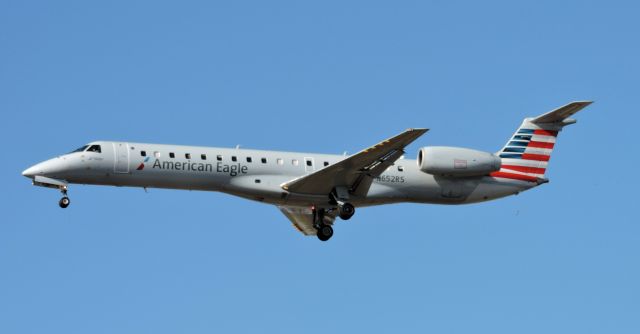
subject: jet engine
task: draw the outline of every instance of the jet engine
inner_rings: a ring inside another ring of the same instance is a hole
[[[491,153],[464,148],[454,147],[424,147],[419,150],[417,162],[421,171],[429,174],[443,176],[463,177],[470,176],[479,176],[486,175],[492,172],[497,171],[501,168],[501,159],[497,156]]]

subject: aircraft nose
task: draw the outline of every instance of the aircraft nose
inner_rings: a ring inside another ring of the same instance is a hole
[[[59,158],[55,158],[42,162],[30,167],[22,172],[22,175],[29,178],[33,178],[38,175],[47,176],[56,176],[66,170],[66,163]]]
[[[34,167],[38,166],[36,165],[33,166],[28,168],[22,172],[22,175],[29,178],[33,178],[37,173],[37,169]]]

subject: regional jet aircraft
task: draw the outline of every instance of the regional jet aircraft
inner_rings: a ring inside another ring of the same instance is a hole
[[[217,191],[277,206],[301,233],[316,236],[323,241],[331,239],[336,216],[346,221],[354,215],[355,208],[400,202],[458,204],[482,202],[516,194],[548,182],[545,173],[558,133],[565,126],[576,122],[571,116],[592,102],[574,102],[534,118],[526,118],[500,151],[492,153],[457,147],[424,147],[419,150],[416,160],[403,159],[404,148],[428,130],[418,128],[410,129],[350,156],[224,148],[167,145],[128,142],[96,141],[83,146],[72,152],[37,164],[21,173],[32,180],[34,185],[59,189],[63,196],[58,203],[64,209],[71,203],[67,194],[69,184],[82,184]]]

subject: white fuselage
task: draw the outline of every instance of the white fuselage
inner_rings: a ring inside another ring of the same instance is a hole
[[[329,197],[288,192],[282,188],[282,184],[343,160],[348,156],[323,154],[169,145],[100,141],[91,143],[86,147],[98,147],[99,151],[82,151],[69,153],[46,161],[29,168],[23,174],[37,181],[39,177],[62,180],[68,183],[138,187],[217,191],[271,204],[294,206],[328,206]],[[415,160],[400,159],[374,180],[366,196],[350,198],[355,206],[366,206],[402,202],[453,204],[471,203],[496,199],[521,192],[538,185],[534,183],[483,176],[477,177],[445,177],[428,174],[419,169]]]
[[[525,118],[500,151],[493,153],[459,147],[431,146],[421,148],[415,160],[404,159],[405,148],[429,130],[425,128],[410,128],[394,136],[366,148],[352,156],[289,152],[104,141],[93,142],[70,153],[39,163],[21,173],[32,180],[34,185],[59,189],[63,196],[58,203],[61,208],[68,208],[70,201],[67,193],[68,183],[153,188],[217,191],[277,206],[298,231],[306,235],[316,235],[320,241],[328,241],[333,235],[333,225],[336,219],[349,220],[359,207],[405,202],[445,204],[461,204],[481,202],[500,198],[533,188],[548,181],[545,175],[558,134],[566,126],[577,122],[569,117],[589,105],[591,101],[576,101],[536,117]]]

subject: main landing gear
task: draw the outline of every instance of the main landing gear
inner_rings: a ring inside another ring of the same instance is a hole
[[[346,202],[338,202],[338,213],[341,219],[346,220],[350,219],[355,213],[355,207],[350,203]]]
[[[325,217],[326,211],[322,208],[312,208],[313,212],[314,225],[313,225],[316,230],[316,235],[320,241],[327,241],[333,236],[334,232],[332,227],[330,223],[325,222]],[[341,219],[346,220],[350,219],[355,213],[355,208],[352,204],[348,203],[339,203],[337,209],[338,215]]]
[[[59,201],[59,206],[62,208],[67,208],[70,204],[70,200],[68,196],[67,195],[67,189],[66,187],[62,187],[61,190],[61,192],[63,196]]]
[[[331,225],[325,223],[324,219],[325,213],[325,209],[321,208],[317,209],[314,206],[313,211],[314,227],[316,230],[318,239],[322,241],[328,241],[333,235],[333,229]]]
[[[333,235],[333,228],[329,225],[322,224],[317,230],[317,235],[318,239],[322,241],[326,241],[330,239]]]
[[[341,219],[346,220],[350,219],[355,213],[355,208],[352,204],[348,202],[349,196],[350,193],[346,187],[336,187],[330,195],[330,203],[337,205],[338,215]]]

